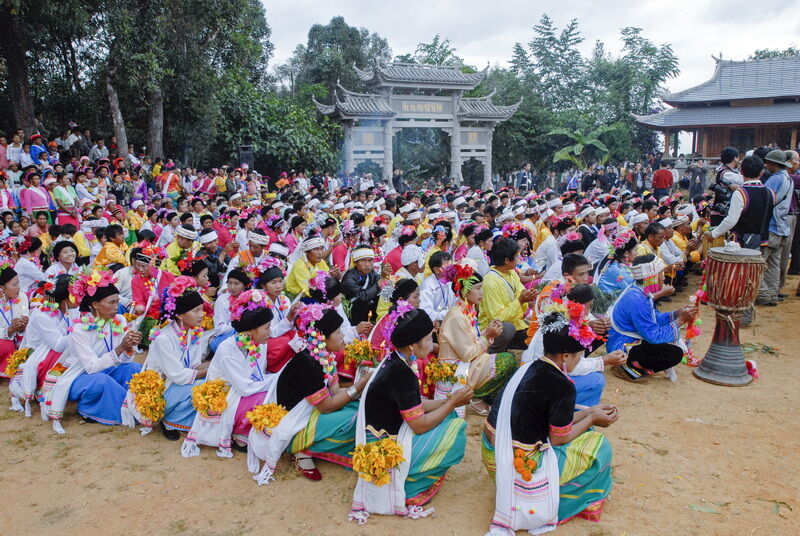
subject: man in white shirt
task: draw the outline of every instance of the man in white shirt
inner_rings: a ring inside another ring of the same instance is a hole
[[[486,228],[475,234],[475,245],[470,248],[466,253],[466,257],[475,261],[477,265],[476,270],[483,278],[490,269],[490,265],[488,259],[488,252],[491,248],[493,244],[493,234],[490,229]]]
[[[444,318],[449,309],[456,303],[455,296],[449,283],[440,281],[439,278],[444,268],[452,262],[452,257],[449,253],[442,251],[436,251],[430,258],[428,262],[433,273],[424,280],[420,288],[420,308],[426,312],[434,323],[438,325]]]

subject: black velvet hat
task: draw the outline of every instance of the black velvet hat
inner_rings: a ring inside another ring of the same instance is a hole
[[[240,320],[233,320],[231,323],[232,327],[239,333],[255,329],[272,321],[273,315],[271,309],[264,307],[260,307],[254,310],[248,310],[242,313]]]
[[[186,313],[203,304],[203,300],[200,294],[194,290],[183,294],[175,299],[175,307],[174,314],[178,315]]]
[[[327,309],[320,320],[314,322],[314,327],[327,338],[342,326],[343,320],[341,316],[335,309]]]
[[[433,323],[428,315],[424,310],[418,309],[414,309],[400,316],[391,337],[391,343],[397,348],[402,348],[415,343],[421,340],[433,331],[434,327]]]
[[[335,278],[328,276],[325,280],[325,288],[324,295],[322,289],[309,289],[309,297],[318,303],[327,303],[343,292],[343,288],[340,282]]]
[[[102,300],[111,295],[119,294],[119,290],[112,284],[101,287],[97,287],[94,295],[86,294],[82,299],[79,307],[81,312],[89,312],[91,309],[91,304]]]

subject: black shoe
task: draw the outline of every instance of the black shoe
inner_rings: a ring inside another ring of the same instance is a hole
[[[180,433],[176,430],[169,429],[162,423],[160,425],[162,433],[165,438],[170,441],[176,441],[180,439]]]
[[[782,300],[790,296],[787,295],[789,294],[782,293],[778,293],[777,298],[778,296],[778,299]]]
[[[239,452],[246,453],[248,452],[248,446],[246,445],[239,445],[236,441],[232,441],[231,443],[231,447],[235,450]]]
[[[778,303],[776,302],[770,302],[764,305],[768,306],[773,307],[778,305]]]
[[[82,419],[84,423],[89,424],[96,424],[99,422],[89,417],[82,416]]]
[[[667,303],[672,302],[672,299],[669,297],[662,297],[657,301]]]

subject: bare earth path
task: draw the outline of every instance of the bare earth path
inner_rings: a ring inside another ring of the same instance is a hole
[[[325,479],[317,484],[301,479],[282,461],[277,482],[259,488],[248,476],[243,453],[232,459],[219,459],[206,447],[199,458],[181,459],[178,444],[167,442],[158,432],[142,438],[135,430],[81,423],[73,416],[65,420],[66,436],[57,436],[36,416],[30,420],[9,410],[6,380],[0,387],[0,444],[5,464],[0,476],[0,536],[73,535],[178,535],[217,536],[286,534],[291,535],[483,535],[493,511],[494,489],[480,461],[478,418],[469,416],[469,441],[465,461],[451,471],[442,491],[432,502],[437,511],[431,519],[415,521],[374,517],[362,528],[346,521],[355,480],[350,473],[329,464],[320,464]],[[673,384],[660,375],[644,385],[630,385],[608,374],[605,400],[622,408],[619,422],[605,432],[614,446],[615,487],[599,525],[576,519],[558,529],[557,534],[598,536],[671,535],[800,535],[799,408],[800,297],[778,307],[760,309],[755,329],[743,330],[742,340],[780,347],[781,355],[749,354],[757,360],[762,379],[747,388],[724,388],[695,380],[686,366],[680,366],[678,383]],[[713,329],[712,312],[703,308],[704,332],[694,347],[704,354]],[[669,304],[676,309],[686,297],[686,292]],[[786,287],[794,289],[798,279],[792,277]]]

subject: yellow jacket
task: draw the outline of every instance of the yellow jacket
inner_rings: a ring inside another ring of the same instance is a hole
[[[105,266],[112,264],[119,263],[128,267],[129,263],[126,253],[128,249],[127,243],[120,246],[118,246],[114,243],[108,240],[96,257],[94,262],[98,266]]]
[[[506,274],[492,268],[484,277],[483,286],[483,297],[481,303],[479,315],[479,322],[482,329],[486,328],[491,320],[496,318],[504,322],[509,322],[513,324],[516,330],[527,329],[528,325],[524,318],[524,311],[523,306],[518,299],[524,287],[523,286],[516,271],[512,270]]]
[[[329,272],[329,265],[323,259],[315,265],[310,264],[303,254],[292,266],[287,278],[285,287],[287,295],[292,299],[301,293],[305,293],[308,289],[308,283],[312,276],[318,271],[322,271]]]

